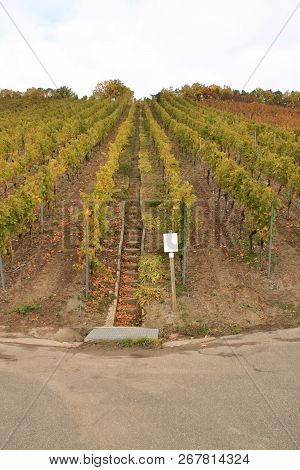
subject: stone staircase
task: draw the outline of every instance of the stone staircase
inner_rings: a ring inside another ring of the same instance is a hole
[[[141,252],[142,230],[142,221],[140,203],[140,176],[138,166],[138,153],[136,150],[132,159],[131,171],[129,177],[129,186],[127,192],[125,203],[125,224],[123,245],[121,257],[120,284],[115,320],[115,326],[140,326],[142,322],[141,308],[139,306],[135,294],[138,283],[138,263]]]

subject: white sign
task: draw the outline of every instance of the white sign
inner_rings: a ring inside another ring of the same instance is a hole
[[[164,252],[167,253],[171,253],[178,252],[178,234],[176,233],[165,233],[164,235],[163,233],[164,247]]]

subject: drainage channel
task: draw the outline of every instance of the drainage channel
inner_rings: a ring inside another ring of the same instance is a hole
[[[129,176],[129,185],[127,191],[125,202],[125,222],[123,246],[121,255],[120,276],[120,281],[115,320],[115,326],[140,326],[142,322],[142,312],[139,306],[135,295],[138,284],[138,263],[141,252],[142,230],[142,220],[140,202],[140,175],[138,165],[139,139],[139,127],[137,124],[136,131],[135,142],[133,154],[131,162],[131,168]]]

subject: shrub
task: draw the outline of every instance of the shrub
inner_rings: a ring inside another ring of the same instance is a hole
[[[38,306],[34,304],[25,304],[21,306],[16,308],[16,310],[15,310],[17,314],[21,314],[26,315],[31,313],[36,310],[37,310]]]
[[[141,283],[148,282],[152,284],[158,283],[163,277],[165,273],[164,270],[163,257],[151,254],[146,254],[141,256],[139,262],[139,279]]]
[[[163,298],[163,294],[164,290],[163,288],[147,286],[142,284],[137,288],[136,293],[136,297],[138,301],[140,306],[142,306],[146,304],[147,303],[154,301],[161,301]]]

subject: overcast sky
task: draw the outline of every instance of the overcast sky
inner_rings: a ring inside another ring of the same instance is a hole
[[[57,84],[69,86],[81,96],[92,92],[96,82],[111,78],[119,78],[132,89],[137,97],[148,96],[159,91],[163,87],[175,87],[196,82],[209,84],[214,83],[240,89],[296,5],[299,0],[253,0],[249,1],[233,0],[71,0],[2,0],[5,6]],[[10,88],[22,90],[32,86],[53,87],[52,83],[0,6],[0,88]],[[248,90],[258,87],[286,90],[300,89],[300,7],[248,85]]]

